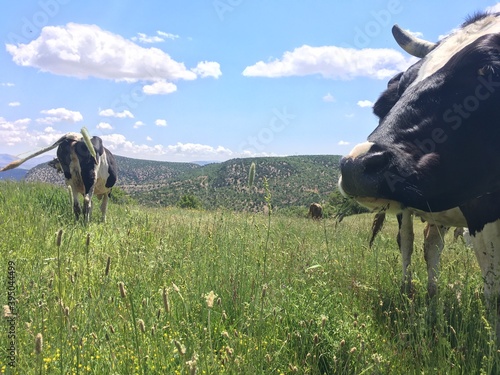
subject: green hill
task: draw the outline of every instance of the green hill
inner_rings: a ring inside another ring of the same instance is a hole
[[[312,156],[265,157],[259,158],[232,159],[222,163],[215,163],[202,166],[192,163],[182,163],[151,161],[121,157],[116,157],[119,168],[119,180],[117,185],[141,204],[169,206],[178,204],[182,197],[188,195],[200,202],[203,208],[210,209],[222,207],[236,210],[259,211],[266,205],[264,179],[267,179],[273,207],[278,210],[299,207],[306,207],[312,202],[327,202],[329,194],[336,190],[340,156]],[[40,181],[63,184],[63,177],[46,164],[42,164],[29,171],[26,177],[26,181]],[[252,162],[256,163],[256,174],[253,186],[248,187],[248,173]]]

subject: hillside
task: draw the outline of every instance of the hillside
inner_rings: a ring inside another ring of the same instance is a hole
[[[210,209],[220,207],[252,211],[261,210],[265,204],[265,195],[264,178],[267,179],[273,206],[278,209],[293,207],[305,207],[314,201],[326,201],[329,194],[336,189],[340,156],[299,156],[232,159],[222,163],[215,163],[202,166],[192,163],[178,163],[141,160],[117,156],[117,161],[119,168],[119,181],[117,185],[142,204],[169,206],[177,204],[182,196],[191,195],[200,200],[204,208]],[[42,181],[63,185],[63,177],[45,163],[30,170],[26,176],[26,181]],[[256,163],[256,174],[253,187],[248,188],[248,172],[252,162]]]

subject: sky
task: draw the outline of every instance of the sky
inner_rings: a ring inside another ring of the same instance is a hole
[[[391,34],[392,24],[398,24],[421,38],[435,42],[461,24],[467,16],[478,11],[500,8],[495,1],[367,0],[191,0],[134,1],[122,0],[25,0],[13,2],[0,14],[0,130],[0,153],[23,157],[51,144],[67,132],[78,132],[84,127],[93,135],[101,137],[105,146],[114,154],[133,158],[176,162],[219,161],[244,157],[306,155],[346,155],[356,143],[363,142],[378,123],[371,109],[390,78],[416,61],[398,47]]]

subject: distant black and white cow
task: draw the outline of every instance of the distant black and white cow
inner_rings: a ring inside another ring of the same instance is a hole
[[[88,146],[81,134],[77,133],[67,133],[52,145],[25,158],[11,163],[0,170],[0,172],[17,167],[26,161],[34,157],[57,147],[57,158],[50,164],[64,174],[67,185],[71,188],[73,199],[73,210],[77,220],[82,212],[78,197],[80,193],[84,198],[83,211],[84,218],[86,223],[90,221],[92,206],[92,196],[95,195],[102,201],[101,206],[102,220],[105,221],[109,194],[117,179],[117,167],[115,159],[111,152],[104,147],[100,138],[95,136],[90,139],[91,144]],[[88,147],[92,146],[95,152],[91,152]]]
[[[368,137],[368,141],[358,145],[341,162],[341,175],[339,186],[344,194],[377,211],[384,210],[395,212],[406,210],[421,216],[430,222],[448,226],[468,226],[484,281],[484,292],[492,310],[496,310],[495,322],[497,337],[500,343],[500,310],[497,302],[500,298],[500,167],[500,19],[498,14],[483,13],[472,16],[458,29],[438,43],[431,43],[415,38],[398,27],[392,29],[397,41],[408,53],[422,58],[412,66],[389,81],[388,87],[374,105],[374,112],[380,119],[379,125]]]
[[[312,218],[313,219],[321,219],[323,216],[323,210],[322,206],[318,203],[312,203],[309,208],[308,216]]]

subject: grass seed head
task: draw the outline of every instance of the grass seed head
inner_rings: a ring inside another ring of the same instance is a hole
[[[255,175],[256,166],[254,162],[252,162],[249,170],[249,174],[248,185],[250,188],[253,186]]]
[[[59,247],[61,246],[62,237],[63,231],[64,230],[60,229],[57,234],[56,241],[56,246]]]
[[[43,337],[41,333],[38,333],[35,338],[35,353],[38,355],[42,353],[43,349]]]
[[[108,255],[107,260],[105,271],[105,276],[108,276],[110,267],[110,258]]]
[[[138,324],[140,329],[142,333],[145,333],[146,329],[145,328],[145,324],[143,320],[142,319],[138,319]]]
[[[166,289],[164,286],[162,295],[163,299],[163,303],[164,307],[166,313],[170,313],[170,306],[169,302],[168,293],[167,287]]]
[[[213,308],[214,302],[214,301],[217,296],[213,291],[211,291],[205,295],[205,297],[208,309],[209,308]]]
[[[8,305],[3,305],[3,317],[6,318],[11,317],[12,315],[10,308],[10,306]]]
[[[126,292],[125,287],[123,282],[120,282],[118,283],[120,294],[122,298],[126,298]]]
[[[186,347],[183,344],[176,340],[174,340],[174,343],[180,355],[185,355],[186,351]]]

